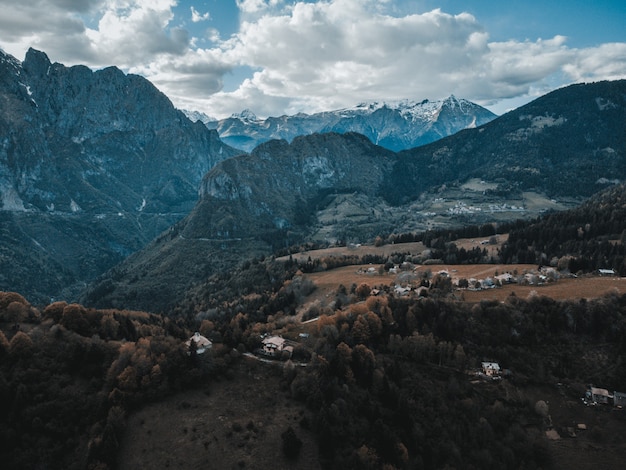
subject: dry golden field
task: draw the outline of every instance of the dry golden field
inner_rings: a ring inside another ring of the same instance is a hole
[[[502,287],[477,291],[467,290],[461,290],[457,291],[465,301],[476,302],[485,299],[503,300],[513,293],[519,297],[525,297],[531,295],[542,295],[557,299],[598,298],[610,291],[616,291],[621,294],[626,293],[626,278],[614,277],[603,277],[590,275],[576,278],[562,278],[555,282],[542,285],[531,285],[509,284]],[[306,277],[313,281],[317,288],[313,295],[317,299],[321,300],[326,297],[332,296],[341,283],[349,289],[352,284],[360,285],[364,283],[372,287],[383,285],[395,285],[398,281],[398,275],[389,273],[379,274],[378,265],[355,265],[338,268],[328,271],[305,274]],[[418,267],[417,273],[429,269],[433,274],[445,269],[453,279],[464,278],[468,279],[472,278],[481,279],[494,276],[495,273],[514,272],[522,274],[537,268],[537,265],[500,265],[481,264],[477,265],[435,265]],[[368,266],[376,269],[373,273],[367,273]]]

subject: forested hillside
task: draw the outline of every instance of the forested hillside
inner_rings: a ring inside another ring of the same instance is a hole
[[[551,263],[575,273],[579,271],[587,272],[599,269],[613,269],[622,275],[626,275],[626,190],[626,186],[618,185],[594,196],[580,207],[569,211],[548,215],[532,223],[519,223],[517,227],[510,231],[508,242],[501,250],[501,260],[506,263]]]

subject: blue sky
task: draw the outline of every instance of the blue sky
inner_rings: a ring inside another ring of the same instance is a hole
[[[67,65],[84,64],[95,69],[111,65],[147,77],[179,107],[196,110],[221,118],[248,108],[261,117],[350,107],[362,101],[441,99],[451,94],[477,102],[500,114],[561,86],[576,82],[626,78],[626,9],[621,1],[552,0],[515,2],[484,0],[469,1],[349,0],[301,1],[271,0],[30,0],[23,2],[0,0],[0,48],[21,60],[29,46],[46,52],[52,61]]]

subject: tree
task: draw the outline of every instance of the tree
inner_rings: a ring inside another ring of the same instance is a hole
[[[30,305],[24,297],[17,293],[13,292],[0,292],[0,310],[4,310],[7,306],[13,302],[17,302],[27,306]]]
[[[359,299],[363,300],[368,297],[371,291],[371,289],[369,285],[365,283],[362,283],[357,287],[355,292]]]
[[[5,311],[4,316],[5,321],[13,323],[17,323],[25,321],[28,317],[29,309],[28,305],[18,301],[13,301],[7,306]]]
[[[31,338],[25,333],[21,331],[18,331],[11,340],[9,344],[9,351],[12,356],[17,357],[27,357],[31,355],[33,348],[33,343]]]
[[[295,460],[299,455],[301,448],[303,444],[296,434],[292,427],[289,425],[288,429],[281,434],[282,442],[282,448],[285,455],[288,459]]]
[[[352,328],[352,332],[354,339],[357,343],[366,343],[370,340],[371,334],[370,327],[365,315],[359,315],[354,323]]]
[[[336,347],[336,354],[334,359],[333,364],[335,371],[336,376],[343,379],[348,382],[353,382],[353,373],[351,368],[352,356],[352,350],[346,343],[342,342]]]
[[[3,332],[3,331],[0,330],[0,358],[5,354],[9,352],[9,348],[10,348],[9,342]]]
[[[376,365],[375,357],[372,351],[362,344],[358,344],[352,351],[352,368],[356,377],[358,382],[364,385],[371,385],[373,373]]]
[[[83,336],[88,336],[90,328],[88,323],[85,317],[86,311],[82,305],[76,304],[69,304],[63,310],[63,314],[61,320],[61,324],[67,328]]]
[[[52,318],[58,324],[61,320],[65,307],[67,307],[67,302],[62,301],[58,301],[48,305],[43,312],[44,318]]]

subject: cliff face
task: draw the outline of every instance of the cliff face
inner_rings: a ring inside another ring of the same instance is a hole
[[[56,295],[67,281],[71,283],[88,281],[145,244],[163,230],[189,212],[197,201],[199,185],[204,174],[218,162],[240,152],[222,143],[217,134],[200,123],[193,123],[148,81],[138,76],[126,75],[114,66],[94,72],[83,66],[66,67],[57,63],[52,64],[44,53],[30,49],[23,63],[0,51],[0,206],[3,223],[3,274],[0,278],[0,289],[17,290],[33,298]],[[54,282],[42,293],[31,291],[36,287],[35,274],[15,270],[16,265],[31,264],[46,272],[44,264],[55,265],[64,273],[63,282]],[[29,259],[33,250],[38,253],[37,260]]]
[[[11,193],[13,209],[23,204],[25,208],[46,211],[76,212],[78,207],[83,210],[148,211],[168,212],[189,210],[196,203],[198,185],[203,175],[220,160],[239,153],[221,142],[216,133],[190,121],[161,93],[148,81],[138,76],[126,75],[113,66],[94,72],[83,66],[66,67],[60,64],[51,64],[45,54],[31,49],[22,64],[5,56],[1,57],[5,84],[0,92],[5,103],[0,121],[5,138],[0,156],[4,179],[3,200]]]
[[[227,205],[233,206],[228,210],[237,210],[237,216],[211,224],[203,217],[191,217],[184,232],[190,237],[245,237],[265,231],[293,229],[304,226],[326,194],[354,192],[373,197],[377,194],[384,177],[391,169],[396,157],[394,153],[371,143],[365,136],[352,133],[343,135],[328,133],[296,138],[290,145],[285,141],[273,141],[260,145],[248,156],[242,156],[222,162],[206,175],[200,187],[200,202],[194,211],[217,214]]]

